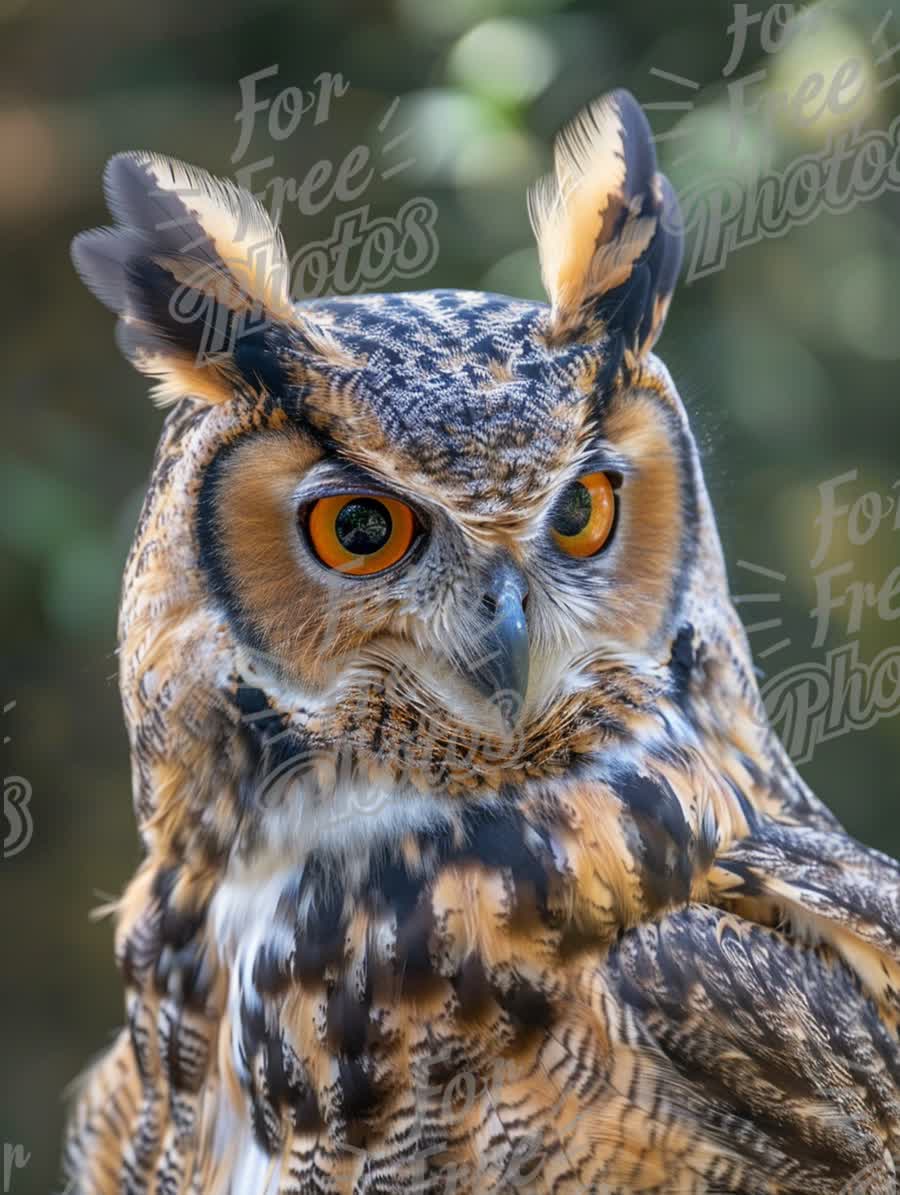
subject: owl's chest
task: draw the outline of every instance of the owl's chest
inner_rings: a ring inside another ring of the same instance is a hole
[[[684,901],[710,849],[690,828],[675,790],[662,778],[631,772],[616,792],[598,781],[583,780],[491,802],[395,805],[374,799],[367,813],[352,807],[361,794],[347,792],[339,825],[303,818],[303,808],[280,812],[269,842],[279,849],[224,883],[213,900],[211,925],[228,972],[226,1065],[246,1099],[257,1143],[276,1154],[293,1133],[323,1133],[351,1167],[363,1149],[393,1158],[399,1142],[438,1142],[446,1152],[459,1132],[456,1102],[469,1099],[471,1130],[488,1131],[498,1066],[503,1070],[504,1101],[540,1091],[540,1115],[559,1119],[559,1091],[543,1082],[548,1042],[590,989],[598,962],[621,928],[662,907]],[[585,1055],[601,1068],[602,1035],[595,1027],[585,1036]]]

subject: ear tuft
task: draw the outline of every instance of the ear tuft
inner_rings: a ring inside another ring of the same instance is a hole
[[[266,331],[300,323],[289,297],[289,266],[282,238],[259,203],[246,192],[203,171],[157,154],[137,152],[117,155],[108,163],[104,179],[106,199],[116,226],[83,233],[73,240],[72,255],[76,268],[89,289],[120,318],[118,340],[121,349],[139,370],[159,379],[155,397],[165,402],[188,394],[219,403],[247,385],[235,361],[235,343],[248,335],[258,340]]]
[[[627,90],[618,90],[590,105],[556,138],[553,174],[540,181],[529,195],[529,209],[538,244],[543,280],[552,305],[551,334],[557,340],[594,335],[613,327],[624,334],[627,347],[639,355],[650,351],[661,330],[681,263],[682,235],[677,199],[669,182],[658,172],[651,131],[641,108]]]

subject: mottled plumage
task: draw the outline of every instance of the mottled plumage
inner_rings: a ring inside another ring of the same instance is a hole
[[[321,1195],[480,1192],[888,1194],[900,1159],[900,867],[850,839],[802,782],[766,722],[686,415],[666,368],[649,352],[661,329],[681,257],[677,209],[636,102],[620,91],[594,107],[561,139],[555,174],[531,204],[551,306],[470,292],[440,291],[289,304],[282,242],[246,197],[194,170],[142,153],[113,159],[106,182],[116,226],[75,240],[74,258],[87,283],[120,317],[120,343],[171,407],[127,568],[120,621],[121,683],[145,859],[117,908],[117,954],[126,989],[127,1028],[86,1078],[71,1121],[65,1160],[78,1195]],[[308,512],[333,494],[380,495],[414,511],[417,530],[400,562],[366,577],[324,567]],[[616,508],[601,548],[583,558],[563,551],[561,504],[602,473]]]

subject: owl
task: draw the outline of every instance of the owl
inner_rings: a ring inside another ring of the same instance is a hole
[[[64,1147],[67,1176],[77,1195],[713,1195],[888,1195],[900,1166],[900,866],[850,838],[799,777],[766,721],[745,636],[729,599],[726,570],[695,441],[672,378],[654,352],[680,267],[682,235],[674,192],[657,168],[649,127],[636,101],[620,90],[591,105],[556,141],[554,171],[529,197],[548,304],[471,291],[441,290],[293,301],[284,243],[254,198],[189,166],[145,152],[113,157],[104,182],[115,225],[78,236],[73,259],[89,289],[118,316],[119,346],[170,407],[125,574],[119,630],[120,676],[143,860],[116,907],[116,955],[125,990],[125,1028],[81,1084]]]

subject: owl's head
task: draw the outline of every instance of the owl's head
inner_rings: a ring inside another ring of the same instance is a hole
[[[222,847],[233,833],[289,838],[301,808],[305,824],[393,824],[424,803],[447,805],[468,794],[492,797],[599,762],[611,743],[659,731],[661,705],[707,700],[710,685],[739,669],[735,691],[755,692],[727,591],[718,542],[687,417],[666,370],[650,352],[662,327],[682,256],[677,202],[656,165],[649,128],[634,99],[619,91],[590,107],[557,141],[554,172],[530,197],[548,304],[453,290],[291,302],[284,245],[253,198],[192,168],[147,153],[116,156],[106,172],[106,192],[116,225],[77,238],[74,259],[89,288],[119,315],[119,345],[140,370],[158,379],[157,397],[172,403],[127,571],[121,621],[122,686],[134,751],[137,795],[146,830],[190,824]]]

